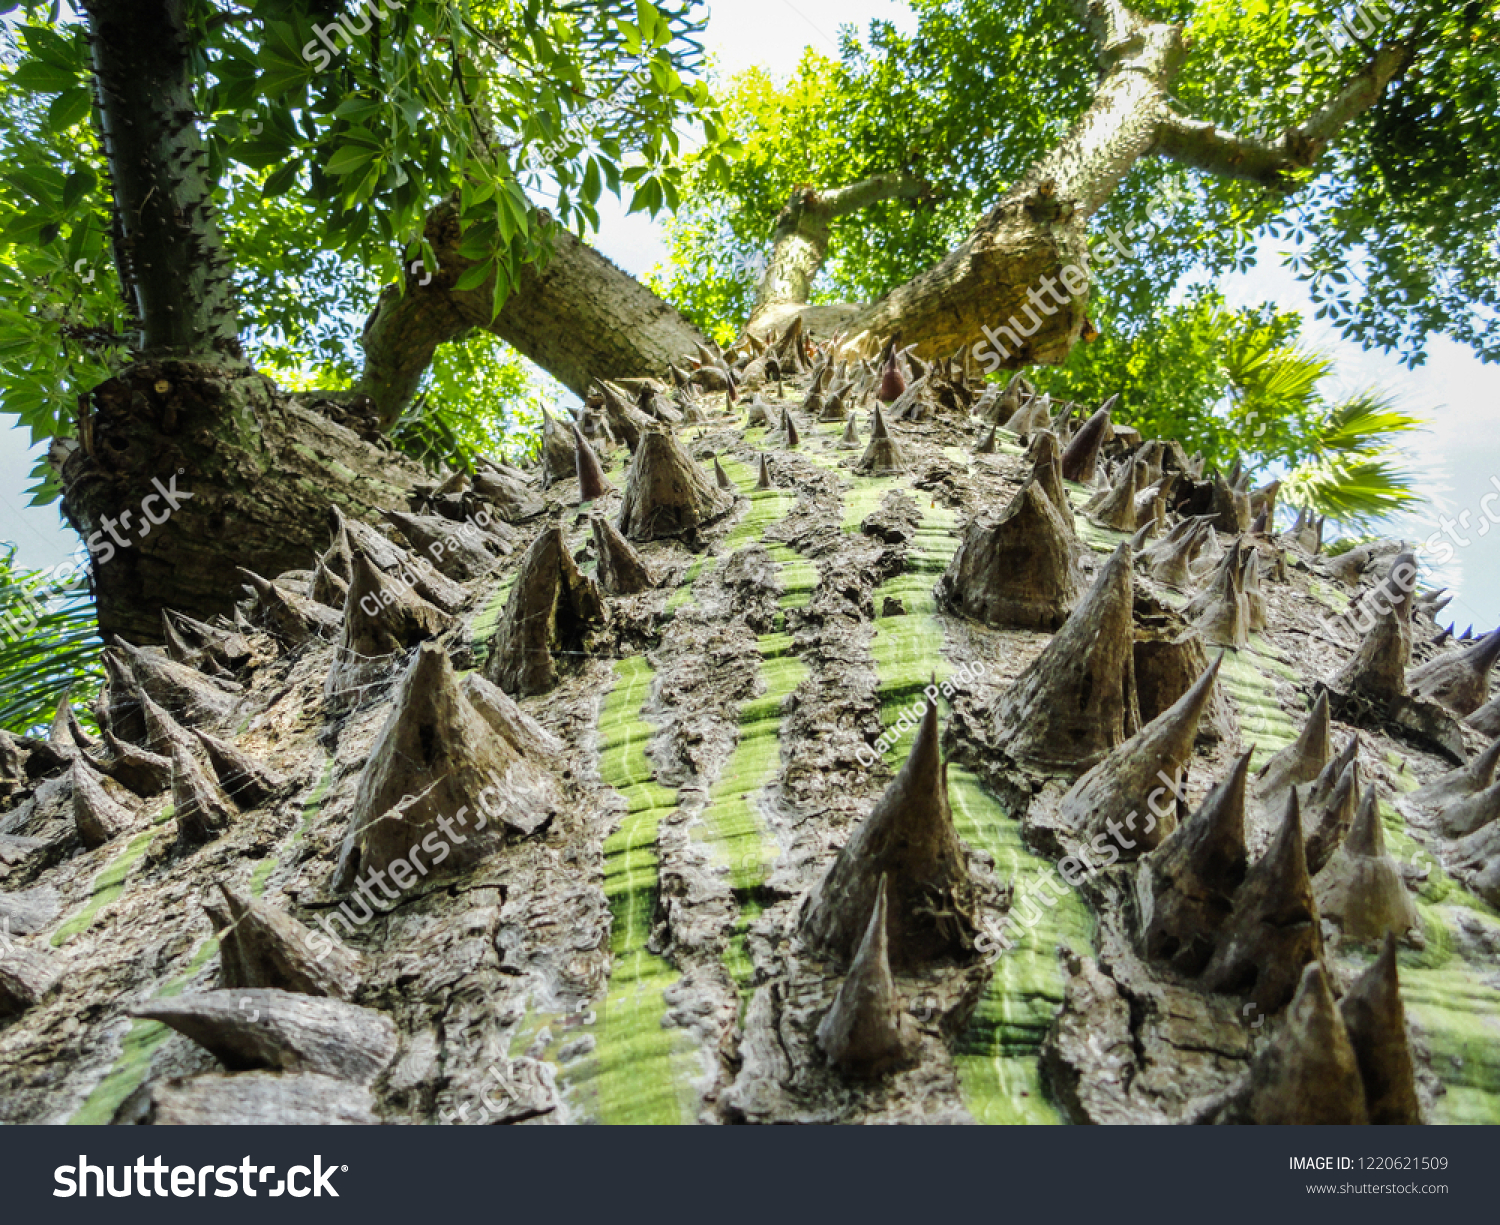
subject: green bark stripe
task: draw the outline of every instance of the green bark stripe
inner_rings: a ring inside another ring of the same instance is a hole
[[[1000,879],[1011,881],[1017,898],[1041,897],[1045,906],[1035,924],[1011,933],[1015,947],[1000,953],[991,979],[969,1025],[956,1044],[953,1055],[964,1103],[976,1120],[987,1123],[1058,1123],[1061,1117],[1041,1090],[1038,1050],[1048,1024],[1062,1000],[1064,979],[1055,949],[1061,943],[1081,949],[1092,947],[1093,921],[1081,898],[1058,877],[1051,863],[1022,846],[1019,827],[967,769],[948,766],[949,796],[959,834],[967,843],[992,855]],[[909,709],[935,673],[940,684],[951,671],[944,654],[945,632],[931,591],[956,549],[953,511],[928,503],[908,553],[906,568],[874,592],[877,616],[890,596],[902,600],[905,616],[878,617],[872,651],[877,671],[882,722],[889,728]],[[891,489],[903,488],[900,477],[861,483],[847,504],[843,527],[853,531]],[[887,751],[888,764],[896,768],[910,751],[909,733]],[[1056,882],[1060,900],[1036,886],[1042,881]]]
[[[725,537],[723,548],[725,555],[731,555],[739,549],[751,544],[763,543],[766,530],[774,523],[784,518],[796,505],[796,495],[790,491],[778,489],[758,490],[754,488],[755,477],[746,466],[735,461],[721,461],[727,472],[750,503],[744,514]]]
[[[1403,949],[1398,956],[1401,991],[1407,1012],[1431,1052],[1433,1069],[1448,1090],[1434,1103],[1433,1122],[1456,1124],[1500,1123],[1500,992],[1485,982],[1484,966],[1471,961],[1455,947],[1450,924],[1455,923],[1463,892],[1454,885],[1447,905],[1436,905],[1419,898],[1417,904],[1427,948],[1421,951]]]
[[[325,759],[324,767],[303,808],[303,818],[282,852],[274,857],[267,857],[251,872],[250,889],[252,896],[259,897],[263,895],[267,881],[272,873],[299,844],[307,835],[321,809],[322,802],[333,782],[336,771],[335,759],[330,756]]]
[[[759,636],[760,663],[757,668],[766,691],[740,705],[738,742],[710,792],[709,802],[693,832],[728,870],[732,888],[741,897],[764,883],[778,850],[758,814],[754,797],[777,776],[780,758],[781,709],[783,701],[808,676],[805,665],[791,653],[792,637],[784,633]]]
[[[157,1021],[134,1020],[122,1043],[121,1052],[108,1072],[68,1122],[79,1125],[102,1125],[110,1123],[119,1107],[144,1081],[150,1070],[152,1059],[157,1049],[175,1031]],[[219,948],[217,938],[209,937],[199,945],[184,971],[169,981],[153,998],[162,999],[178,996]]]
[[[503,613],[517,578],[518,571],[513,571],[500,582],[494,592],[474,618],[470,627],[470,639],[478,656],[488,656],[490,643],[497,631],[500,618]]]
[[[1275,686],[1285,666],[1271,654],[1271,648],[1256,634],[1248,651],[1225,650],[1217,685],[1234,703],[1244,747],[1255,747],[1251,765],[1252,771],[1259,770],[1272,755],[1296,739],[1305,716],[1294,719],[1283,710],[1276,696]],[[1215,648],[1209,646],[1210,660],[1214,657]]]
[[[1396,860],[1431,864],[1428,878],[1415,899],[1424,941],[1423,949],[1399,948],[1398,969],[1404,1006],[1432,1055],[1432,1068],[1447,1090],[1434,1104],[1434,1123],[1500,1123],[1500,992],[1494,985],[1493,962],[1478,954],[1478,940],[1456,942],[1454,929],[1477,921],[1491,931],[1491,942],[1500,937],[1500,923],[1495,910],[1449,877],[1410,834],[1400,813],[1384,802],[1381,811],[1388,853]]]
[[[669,614],[673,614],[686,604],[692,597],[693,585],[701,572],[705,563],[706,555],[698,555],[684,574],[677,589],[671,594],[664,609]]]
[[[89,927],[100,910],[118,899],[124,891],[124,882],[131,870],[145,854],[160,825],[172,818],[173,808],[169,805],[153,820],[151,825],[129,840],[123,850],[105,865],[93,881],[90,897],[79,912],[60,926],[50,939],[52,947],[59,947]]]
[[[615,661],[616,684],[605,701],[599,722],[601,780],[624,795],[629,809],[619,829],[605,841],[605,893],[613,915],[611,946],[615,961],[606,995],[589,1030],[595,1038],[594,1051],[561,1074],[571,1104],[581,1113],[607,1123],[677,1123],[693,1121],[697,1098],[692,1079],[699,1070],[695,1044],[684,1030],[665,1027],[666,991],[680,978],[672,964],[646,949],[658,885],[657,830],[661,819],[677,807],[677,792],[656,782],[646,751],[652,728],[640,717],[655,672],[643,656]],[[766,694],[743,704],[738,743],[710,794],[709,805],[694,832],[728,868],[733,889],[745,895],[762,882],[775,853],[750,798],[776,773],[782,700],[800,681],[804,667],[790,655],[790,637],[778,632],[758,639]],[[783,518],[797,502],[791,491],[753,491],[754,473],[744,464],[726,459],[723,466],[750,502],[722,544],[725,554],[763,540],[767,527]],[[817,573],[783,544],[766,546],[784,571],[783,608],[809,595]],[[752,975],[743,935],[760,906],[742,895],[740,914],[725,963],[742,987]],[[666,606],[672,613],[686,604],[707,561],[698,558]],[[533,1017],[511,1047],[521,1048],[547,1018]],[[556,1056],[557,1041],[543,1054]]]
[[[123,1101],[141,1085],[150,1069],[151,1059],[159,1045],[175,1031],[155,1021],[134,1020],[123,1041],[121,1051],[114,1064],[69,1122],[79,1124],[107,1124]],[[149,830],[143,831],[97,879],[92,909],[79,916],[82,931],[94,911],[122,890],[124,876],[145,850],[156,827],[172,817],[172,810],[170,804]],[[270,873],[306,835],[334,778],[335,762],[330,756],[304,807],[303,820],[280,855],[266,859],[253,870],[250,883],[252,895],[261,896]],[[180,994],[195,974],[218,950],[217,938],[212,937],[201,943],[183,973],[170,980],[154,998],[167,998]],[[119,883],[113,895],[105,899],[98,885],[117,870]],[[61,930],[53,944],[67,938]]]
[[[612,914],[611,947],[614,963],[605,998],[597,1005],[595,1020],[584,1029],[595,1037],[595,1047],[587,1057],[563,1069],[560,1079],[572,1105],[583,1117],[619,1124],[688,1123],[694,1119],[696,1093],[691,1083],[697,1068],[695,1045],[686,1030],[665,1027],[666,991],[679,978],[672,964],[646,949],[658,886],[657,830],[661,819],[677,807],[677,792],[656,782],[646,749],[653,731],[640,715],[649,696],[654,671],[643,655],[614,661],[615,683],[603,705],[599,722],[600,776],[626,799],[627,811],[618,829],[604,841],[604,891]],[[525,1048],[529,1037],[552,1017],[534,1014],[512,1044],[513,1052]],[[555,1060],[559,1038],[543,1054]]]
[[[1038,1051],[1046,1031],[1063,1000],[1063,977],[1056,951],[1060,943],[1082,951],[1093,947],[1094,921],[1084,901],[1057,876],[1048,862],[1022,845],[1020,822],[1010,818],[970,771],[949,766],[949,796],[959,834],[966,842],[993,855],[998,878],[1013,882],[1018,903],[1031,898],[1017,920],[1040,913],[1030,927],[1019,921],[1006,930],[1014,948],[1000,951],[993,968],[994,974],[953,1054],[966,1107],[980,1123],[992,1124],[1060,1123],[1062,1118],[1041,1087]],[[1061,898],[1034,888],[1041,879],[1056,880]]]
[[[808,677],[807,667],[792,654],[793,640],[788,633],[758,635],[759,662],[756,668],[763,692],[740,706],[737,744],[710,793],[709,801],[693,833],[728,871],[739,909],[724,964],[743,994],[753,979],[753,966],[747,947],[748,927],[762,910],[753,892],[763,884],[780,849],[764,827],[755,798],[779,773],[782,703]],[[753,542],[744,535],[753,529],[777,563],[783,592],[778,602],[783,609],[806,606],[817,583],[817,567],[781,542],[764,542],[764,532],[788,513],[796,500],[784,491],[750,490],[751,508],[725,544]],[[753,484],[755,474],[744,464],[725,461],[725,472],[739,485]]]

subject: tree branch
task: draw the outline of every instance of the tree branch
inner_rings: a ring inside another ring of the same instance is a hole
[[[1144,20],[1116,0],[1090,0],[1079,7],[1098,45],[1102,69],[1091,103],[1058,144],[1039,159],[977,224],[969,236],[940,262],[843,322],[854,350],[873,353],[895,332],[925,356],[941,356],[999,326],[1007,339],[1002,363],[1011,368],[1062,361],[1078,338],[1086,316],[1088,267],[1087,223],[1156,140],[1166,93],[1185,58],[1182,27],[1177,24]],[[1065,268],[1085,288],[1070,287],[1061,301],[1048,296]]]
[[[1345,126],[1369,109],[1416,56],[1413,41],[1387,46],[1305,121],[1275,141],[1253,141],[1180,116],[1168,105],[1168,90],[1187,53],[1180,25],[1143,19],[1120,0],[1079,0],[1078,8],[1097,45],[1101,71],[1091,105],[1057,146],[1041,157],[976,226],[970,236],[939,263],[866,308],[845,307],[837,322],[857,350],[873,352],[894,332],[929,356],[940,355],[983,334],[1008,367],[1063,361],[1081,332],[1087,300],[1088,250],[1086,224],[1143,155],[1169,156],[1209,173],[1284,185],[1298,168],[1309,167]],[[1074,278],[1064,301],[1055,300],[1055,282],[1070,270]]]
[[[1126,47],[1142,30],[1147,23],[1118,0],[1077,0],[1076,6],[1080,11],[1084,24],[1097,45],[1102,68],[1106,71],[1115,64]]]
[[[527,263],[497,316],[492,314],[494,278],[467,291],[455,288],[457,280],[478,262],[461,254],[461,231],[456,204],[450,199],[429,212],[424,232],[440,266],[434,274],[409,272],[404,287],[387,285],[365,326],[361,340],[367,358],[355,390],[374,400],[381,425],[388,428],[411,400],[437,348],[479,328],[507,342],[580,396],[596,379],[662,374],[669,364],[689,358],[706,338],[666,302],[560,226],[551,229],[552,255],[545,264]]]
[[[1283,192],[1294,185],[1297,171],[1310,169],[1341,130],[1375,104],[1389,85],[1415,60],[1415,47],[1403,41],[1382,47],[1339,91],[1295,127],[1289,128],[1276,140],[1260,140],[1220,129],[1214,123],[1191,119],[1168,109],[1163,115],[1153,153],[1210,174],[1256,182]]]
[[[767,309],[780,304],[805,304],[810,296],[811,286],[826,257],[831,222],[882,201],[894,199],[935,199],[938,195],[927,181],[900,173],[881,173],[822,193],[810,187],[797,187],[778,216],[773,234],[770,258],[759,282],[751,323]]]
[[[820,198],[821,207],[829,217],[843,216],[882,201],[892,199],[936,199],[939,195],[926,180],[903,174],[876,174],[854,183],[825,192]]]
[[[874,351],[896,331],[927,355],[942,354],[997,329],[1003,343],[992,341],[1007,367],[1063,361],[1086,319],[1088,266],[1087,223],[1143,155],[1169,157],[1209,173],[1286,186],[1297,169],[1310,167],[1341,130],[1371,106],[1415,57],[1412,43],[1388,45],[1303,123],[1274,141],[1255,141],[1176,114],[1166,102],[1169,88],[1186,55],[1181,26],[1142,18],[1119,0],[1077,0],[1082,18],[1097,43],[1101,71],[1090,106],[1058,144],[1037,161],[945,259],[872,305],[806,306],[812,283],[826,259],[831,222],[885,199],[931,199],[935,194],[924,181],[903,174],[879,174],[827,191],[800,186],[779,213],[748,329],[762,333],[804,315],[805,326],[847,330],[854,346]],[[453,282],[473,262],[458,255],[457,221],[450,206],[436,210],[427,231],[443,267],[431,284],[388,289],[364,334],[368,363],[360,388],[375,399],[386,422],[408,401],[436,346],[475,326],[495,332],[579,392],[595,377],[655,373],[692,350],[698,332],[671,308],[571,236],[558,233],[559,252],[544,270],[528,267],[497,319],[490,319],[490,286],[459,293]],[[1066,295],[1055,289],[1063,272]]]

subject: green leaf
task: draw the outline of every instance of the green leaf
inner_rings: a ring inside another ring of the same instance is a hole
[[[274,166],[284,161],[290,151],[288,143],[271,133],[266,133],[235,142],[233,149],[234,159],[244,166],[259,170]]]
[[[510,276],[505,264],[497,264],[495,282],[491,302],[491,319],[497,317],[510,293],[511,287]]]
[[[363,126],[357,125],[351,125],[343,132],[343,137],[346,142],[366,146],[378,152],[386,146],[382,138]]]
[[[325,165],[329,174],[346,177],[368,165],[377,157],[377,150],[361,145],[347,145],[337,150]]]
[[[488,258],[499,243],[498,227],[494,215],[477,220],[466,226],[458,252],[463,258],[478,260]]]
[[[353,95],[340,102],[333,112],[335,116],[349,120],[353,124],[362,124],[368,118],[372,118],[383,113],[385,105],[378,101],[357,95]]]
[[[460,202],[462,211],[467,212],[472,208],[489,200],[494,196],[497,186],[494,180],[490,178],[471,179],[466,177],[461,187]]]
[[[27,53],[52,66],[73,70],[78,66],[74,46],[54,30],[46,26],[26,25],[20,31],[25,41]]]
[[[33,734],[46,728],[64,694],[79,704],[80,717],[88,719],[89,697],[98,690],[102,675],[99,658],[101,648],[92,603],[77,597],[47,597],[39,573],[13,570],[8,556],[0,559],[0,623],[25,627],[26,633],[8,636],[0,654],[0,727],[19,734]]]
[[[31,59],[19,65],[9,77],[10,83],[17,88],[42,93],[53,93],[70,90],[78,84],[79,75],[74,69]]]
[[[500,205],[509,221],[511,234],[525,234],[528,230],[530,205],[520,185],[513,180],[505,185],[505,189],[497,193]]]
[[[48,122],[58,129],[65,129],[88,118],[91,107],[91,100],[88,90],[82,87],[64,90],[51,104],[48,111]]]
[[[261,192],[262,196],[268,198],[282,195],[291,188],[296,181],[298,171],[302,164],[300,159],[288,162],[268,176],[262,185]]]
[[[295,105],[300,105],[305,96],[308,82],[308,74],[295,68],[266,71],[256,80],[255,95],[259,97],[269,96],[278,97]]]
[[[482,287],[495,271],[495,263],[492,259],[471,267],[461,274],[455,283],[455,290],[462,292],[471,291]]]
[[[71,212],[81,200],[94,190],[97,184],[97,179],[93,171],[87,168],[81,168],[70,173],[65,181],[62,199],[62,207],[65,212]]]

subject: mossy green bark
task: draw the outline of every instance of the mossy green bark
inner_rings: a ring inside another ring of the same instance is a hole
[[[156,1048],[174,1032],[160,1022],[133,1020],[114,1065],[69,1122],[79,1124],[101,1124],[110,1122],[116,1110],[147,1077]],[[53,935],[54,946],[62,943],[78,931],[85,930],[99,909],[119,896],[130,869],[141,859],[159,827],[173,816],[169,805],[150,827],[129,842],[125,850],[100,875],[88,906]],[[334,762],[329,758],[304,805],[303,820],[278,855],[265,858],[252,872],[249,885],[253,896],[262,896],[271,873],[287,859],[312,826],[334,777]],[[201,943],[184,972],[170,980],[153,998],[167,998],[180,994],[218,949],[217,939],[212,937]]]
[[[1063,996],[1064,977],[1056,950],[1061,943],[1081,949],[1092,947],[1094,921],[1079,895],[1062,881],[1051,864],[1022,845],[1020,826],[969,770],[949,764],[949,797],[959,835],[969,844],[994,858],[998,878],[1012,885],[1014,896],[1042,898],[1041,917],[1031,926],[1020,925],[1012,935],[1014,947],[1000,952],[988,985],[965,1032],[955,1045],[954,1058],[964,1103],[976,1120],[987,1123],[1058,1123],[1061,1117],[1042,1089],[1037,1051]],[[889,596],[901,600],[905,615],[878,618],[872,650],[878,674],[883,723],[891,727],[934,677],[940,685],[951,674],[950,649],[932,591],[957,545],[953,513],[928,501],[917,503],[923,514],[902,572],[875,590],[877,614]],[[861,481],[846,500],[844,530],[854,530],[890,491],[905,488],[902,480]],[[887,764],[896,769],[911,747],[904,739],[887,750]],[[964,661],[983,667],[984,660]]]
[[[623,796],[628,808],[618,828],[604,842],[604,891],[612,914],[611,949],[614,960],[607,993],[586,1030],[596,1038],[593,1051],[563,1075],[571,1108],[603,1123],[690,1123],[694,1112],[693,1076],[697,1071],[694,1045],[686,1032],[665,1027],[666,991],[679,977],[673,966],[647,948],[659,884],[656,842],[659,822],[677,807],[677,791],[658,783],[646,751],[653,730],[640,714],[649,697],[654,670],[643,656],[615,661],[616,682],[602,707],[599,723],[600,777]]]

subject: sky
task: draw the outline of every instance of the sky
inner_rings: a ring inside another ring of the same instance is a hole
[[[1442,531],[1442,516],[1452,525],[1447,541],[1453,556],[1434,576],[1457,593],[1448,611],[1461,630],[1469,623],[1484,629],[1500,623],[1500,496],[1486,504],[1484,498],[1500,489],[1500,366],[1482,366],[1467,350],[1441,337],[1430,342],[1427,365],[1408,371],[1392,356],[1361,351],[1314,318],[1304,291],[1282,266],[1276,245],[1264,243],[1255,269],[1220,282],[1231,307],[1271,300],[1303,312],[1305,339],[1335,355],[1335,372],[1324,389],[1334,396],[1373,387],[1399,395],[1400,407],[1426,420],[1426,429],[1412,440],[1400,460],[1417,475],[1427,503],[1418,514],[1396,521],[1390,530],[1419,543]],[[790,74],[806,45],[831,56],[837,52],[838,27],[850,23],[864,30],[872,19],[885,19],[907,32],[915,25],[907,4],[896,0],[712,0],[705,45],[720,70],[729,73],[758,64],[778,74]],[[8,428],[15,422],[0,415],[0,539],[16,542],[20,564],[34,569],[54,565],[69,557],[79,542],[61,523],[56,506],[26,509],[25,491],[36,452],[27,452],[25,431]],[[666,258],[661,225],[606,198],[602,203],[597,247],[627,271],[639,276]],[[1485,518],[1485,509],[1493,509],[1495,524]]]

